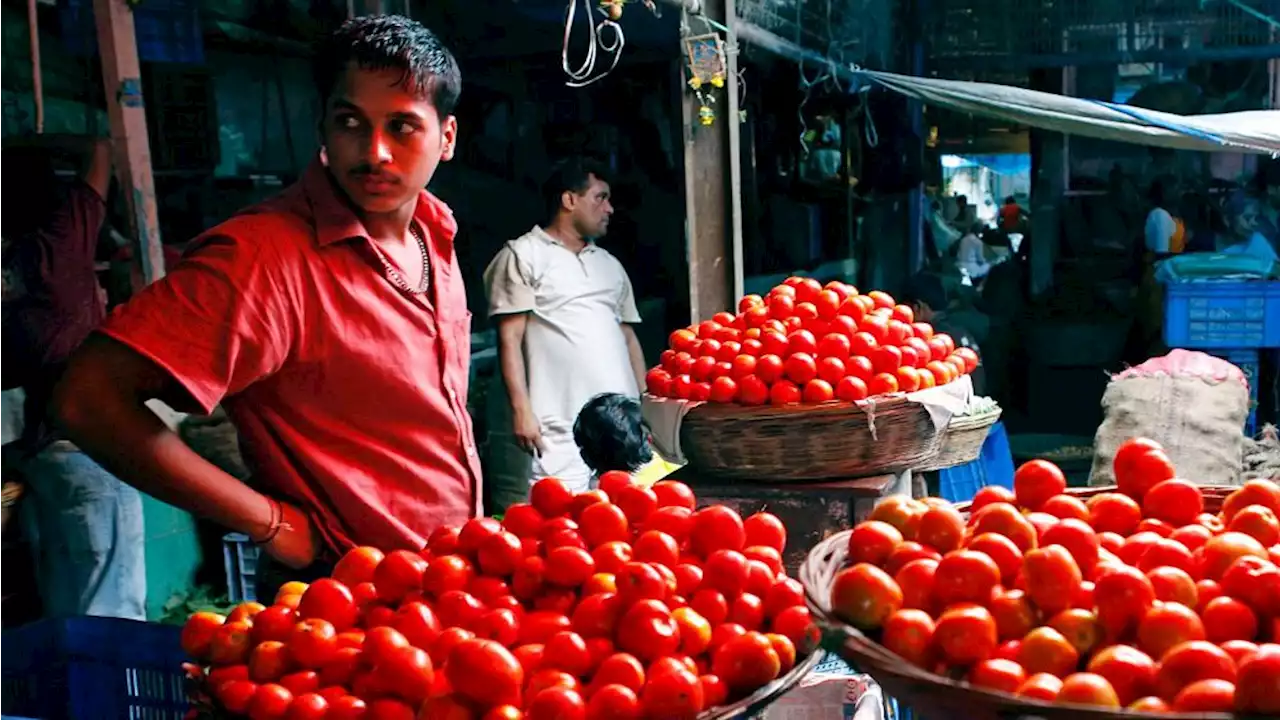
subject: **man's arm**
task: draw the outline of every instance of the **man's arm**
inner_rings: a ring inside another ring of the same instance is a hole
[[[512,313],[497,316],[500,369],[506,390],[513,421],[513,432],[519,445],[532,455],[539,456],[544,449],[540,433],[540,423],[532,408],[527,385],[527,373],[523,345],[529,313]]]
[[[646,386],[645,377],[647,373],[646,363],[643,352],[637,336],[632,326],[625,322],[620,324],[627,345],[630,363],[637,381],[637,387],[643,392]]]
[[[314,561],[318,543],[307,517],[295,507],[282,503],[283,517],[277,519],[272,501],[199,456],[143,404],[154,397],[183,410],[196,405],[179,385],[158,366],[120,342],[101,335],[93,335],[74,356],[53,398],[54,414],[73,442],[123,481],[152,496],[260,541],[267,538],[275,522],[284,521],[278,534],[264,547],[288,566],[303,567]]]

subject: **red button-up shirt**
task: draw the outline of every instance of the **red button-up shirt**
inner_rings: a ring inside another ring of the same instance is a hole
[[[295,501],[308,512],[329,546],[339,552],[359,543],[387,549],[420,549],[431,531],[444,524],[460,524],[479,512],[481,476],[471,421],[466,406],[470,356],[470,314],[453,244],[457,226],[447,205],[423,190],[414,215],[426,232],[430,259],[430,292],[414,296],[391,282],[387,262],[354,214],[339,198],[324,168],[313,163],[298,185],[204,233],[184,260],[111,316],[103,331],[159,364],[207,411],[222,402],[238,430],[246,461],[263,491]]]

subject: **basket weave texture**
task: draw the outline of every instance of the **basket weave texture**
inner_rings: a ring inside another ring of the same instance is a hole
[[[823,632],[823,643],[856,669],[871,675],[885,692],[928,720],[963,718],[967,720],[1007,720],[1013,718],[1042,718],[1046,720],[1135,720],[1139,718],[1160,718],[1164,720],[1231,720],[1237,716],[1221,713],[1174,713],[1157,715],[1071,704],[1056,704],[1019,697],[1006,693],[972,687],[965,683],[927,671],[898,656],[855,628],[834,617],[830,604],[830,593],[836,574],[845,567],[850,530],[829,537],[814,547],[799,572],[809,607]],[[1222,486],[1204,486],[1205,512],[1217,512],[1227,494],[1237,488]],[[1068,489],[1067,493],[1083,500],[1098,494],[1117,491],[1114,486],[1090,488]],[[967,517],[969,502],[955,505]]]
[[[998,407],[988,412],[953,418],[944,430],[939,450],[934,459],[919,468],[920,471],[933,471],[968,463],[978,458],[990,429],[1001,417],[1002,412]]]
[[[680,429],[680,443],[692,469],[705,476],[728,479],[767,481],[801,481],[865,477],[916,468],[931,461],[940,449],[941,437],[924,406],[900,396],[865,400],[857,403],[834,402],[813,406],[756,407],[704,404],[689,410]]]

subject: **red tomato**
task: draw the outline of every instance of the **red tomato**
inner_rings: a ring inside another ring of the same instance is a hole
[[[1025,681],[1028,675],[1017,662],[1003,659],[990,659],[981,662],[971,668],[967,680],[973,685],[1003,692],[1014,693]]]
[[[959,664],[969,664],[988,658],[994,651],[998,642],[996,623],[990,612],[982,606],[970,604],[958,604],[942,613],[935,626],[934,636],[937,647],[948,662]]]
[[[1267,644],[1260,647],[1256,653],[1241,663],[1236,681],[1235,710],[1246,713],[1267,714],[1280,714],[1280,645]]]
[[[1219,679],[1234,683],[1237,673],[1235,664],[1223,650],[1206,641],[1188,641],[1180,644],[1170,649],[1162,658],[1157,674],[1155,687],[1157,695],[1167,701],[1173,701],[1182,689],[1198,680]]]
[[[877,628],[893,613],[903,606],[903,592],[894,579],[875,566],[865,563],[861,563],[840,571],[837,575],[831,593],[831,604],[836,614],[859,629],[869,630]]]
[[[770,391],[770,404],[777,406],[781,406],[799,404],[802,400],[802,393],[799,387],[794,383],[789,380],[780,380],[771,386]]]
[[[929,613],[916,609],[900,609],[890,616],[885,622],[882,635],[882,644],[888,649],[921,668],[930,667],[930,657],[935,629],[935,624]]]
[[[868,393],[872,396],[886,395],[898,392],[899,388],[896,376],[892,374],[882,372],[875,375],[868,384]]]
[[[678,626],[665,604],[658,600],[646,599],[637,602],[625,612],[618,626],[616,641],[620,649],[636,656],[642,660],[652,661],[664,655],[672,654],[678,649],[680,641]]]
[[[832,401],[835,397],[834,389],[830,383],[821,379],[812,379],[803,386],[802,393],[802,402],[809,404],[819,404]]]
[[[652,676],[646,684],[641,694],[641,702],[645,716],[652,717],[670,718],[674,720],[694,718],[704,709],[706,700],[702,683],[696,674],[686,668],[674,668],[670,671]]]
[[[1119,490],[1138,502],[1142,502],[1148,490],[1160,482],[1174,478],[1176,474],[1173,466],[1160,444],[1152,440],[1144,438],[1133,438],[1122,443],[1117,450],[1113,463],[1114,472]]]
[[[545,644],[543,667],[561,670],[576,677],[586,676],[591,668],[592,663],[590,653],[583,637],[577,633],[570,631],[562,631],[551,637]]]
[[[626,541],[630,537],[628,520],[622,509],[613,503],[601,502],[589,506],[583,510],[579,522],[579,530],[588,547],[595,548],[611,541]],[[625,495],[632,486],[628,484],[617,490],[609,497],[620,497]]]
[[[520,503],[509,506],[504,513],[502,524],[506,530],[520,538],[537,537],[545,518],[531,505],[524,503]]]
[[[1257,636],[1259,625],[1258,617],[1249,606],[1237,599],[1223,596],[1213,599],[1204,606],[1201,613],[1206,635],[1209,641],[1219,645],[1231,640],[1252,640]]]
[[[966,547],[970,550],[984,554],[992,560],[999,569],[999,579],[1007,586],[1012,586],[1014,580],[1023,567],[1023,554],[1013,542],[1004,536],[993,533],[983,533],[973,538]],[[928,557],[927,553],[909,558]]]
[[[1116,636],[1124,631],[1135,627],[1155,602],[1155,592],[1149,580],[1137,569],[1127,566],[1109,567],[1100,573],[1095,581],[1094,598],[1097,608],[1099,621],[1102,627]]]
[[[1154,658],[1161,658],[1171,648],[1181,643],[1196,640],[1204,640],[1206,636],[1205,628],[1199,616],[1191,609],[1176,603],[1164,603],[1148,609],[1138,626],[1137,635],[1139,647]]]
[[[777,677],[781,669],[781,661],[768,638],[761,633],[748,632],[729,640],[715,650],[712,659],[712,672],[726,683],[733,691],[744,692],[763,686]]]
[[[591,720],[612,720],[616,717],[620,720],[638,720],[641,716],[641,705],[634,689],[618,684],[605,684],[597,687],[589,696],[586,708],[586,719]]]
[[[740,551],[746,544],[746,531],[743,521],[736,511],[724,506],[718,505],[701,509],[693,514],[689,536],[690,550],[703,557],[707,557],[716,550],[725,549]],[[751,544],[769,544],[764,542],[754,542]]]
[[[1051,462],[1043,460],[1032,460],[1020,466],[1015,473],[1014,482],[1014,491],[1019,505],[1033,511],[1038,511],[1051,498],[1062,493],[1066,487],[1066,479],[1060,468]]]
[[[531,698],[525,710],[524,717],[528,720],[583,720],[587,716],[586,704],[581,695],[575,690],[557,686],[543,689]]]
[[[1142,506],[1144,515],[1149,518],[1153,518],[1165,521],[1176,527],[1182,526],[1194,522],[1197,516],[1203,511],[1204,505],[1203,496],[1198,486],[1188,481],[1175,479],[1169,479],[1158,483],[1151,487],[1143,497]]]
[[[969,602],[973,603],[986,602],[991,595],[992,589],[999,583],[1001,574],[1000,569],[992,559],[984,553],[971,550],[957,550],[945,555],[939,563],[935,571],[933,592],[936,600],[944,606]]]
[[[377,589],[379,599],[388,603],[397,603],[409,593],[421,589],[423,582],[423,576],[429,562],[416,554],[405,550],[396,550],[387,554],[375,569],[373,581]]]
[[[507,703],[518,704],[524,679],[523,668],[509,651],[496,642],[472,638],[459,643],[450,654],[444,669],[450,685],[459,695],[487,706]]]
[[[565,546],[554,548],[547,553],[546,558],[545,578],[548,582],[562,587],[571,588],[576,587],[586,581],[595,571],[595,563],[590,553],[583,549],[576,547]]]
[[[248,704],[247,713],[250,720],[270,720],[284,717],[293,701],[293,695],[285,688],[275,683],[269,683],[258,686]]]

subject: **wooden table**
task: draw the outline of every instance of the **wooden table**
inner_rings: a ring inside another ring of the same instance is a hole
[[[700,505],[721,504],[734,508],[744,517],[765,510],[777,515],[787,528],[788,536],[783,559],[789,574],[793,577],[811,548],[830,535],[849,528],[866,518],[879,500],[893,494],[912,494],[912,473],[908,470],[901,473],[819,483],[730,481],[699,477],[695,471],[680,470],[673,477],[686,483],[695,491]]]

